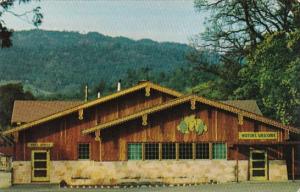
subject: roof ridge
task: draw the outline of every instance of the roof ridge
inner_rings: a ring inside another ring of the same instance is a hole
[[[218,100],[221,101],[253,101],[257,102],[257,100],[253,99],[237,99],[235,100]]]
[[[24,102],[85,102],[81,100],[14,100],[14,102],[21,102],[19,101]]]

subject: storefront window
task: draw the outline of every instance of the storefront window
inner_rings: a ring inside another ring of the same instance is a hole
[[[129,143],[128,146],[128,160],[142,160],[142,144],[140,143]]]
[[[195,155],[196,159],[209,159],[209,143],[196,143],[196,153]]]
[[[226,159],[227,157],[227,148],[225,143],[213,143],[213,159]]]
[[[190,143],[180,143],[179,146],[179,159],[193,159],[193,147],[192,145],[194,144]]]
[[[145,146],[145,160],[152,160],[159,159],[159,144],[157,143],[146,143]]]
[[[162,143],[162,159],[176,159],[176,144],[174,143]]]

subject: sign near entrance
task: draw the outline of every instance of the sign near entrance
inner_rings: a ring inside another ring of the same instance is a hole
[[[259,140],[263,140],[267,139],[271,140],[279,138],[278,137],[278,136],[277,132],[239,132],[239,139],[242,140],[252,140],[250,139]]]
[[[27,143],[27,147],[32,148],[48,148],[53,147],[53,143]]]

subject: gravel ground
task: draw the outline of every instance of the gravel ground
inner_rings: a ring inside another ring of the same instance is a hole
[[[148,187],[144,186],[132,188],[104,189],[99,188],[95,189],[91,189],[87,188],[83,189],[71,188],[66,189],[64,188],[60,188],[56,185],[22,185],[14,186],[8,189],[0,190],[2,192],[6,192],[10,191],[17,192],[53,192],[57,191],[66,192],[77,192],[88,191],[111,192],[162,192],[221,192],[300,192],[300,181],[293,182],[289,181],[289,182],[256,182],[257,183],[249,182],[240,183],[220,184],[205,184],[196,186],[162,187]]]

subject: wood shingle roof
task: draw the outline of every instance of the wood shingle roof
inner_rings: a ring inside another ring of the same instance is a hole
[[[54,114],[79,105],[83,103],[82,101],[46,101],[26,100],[27,101],[21,100],[16,100],[14,103],[13,111],[11,121],[11,123],[26,123],[37,120],[44,117]]]

